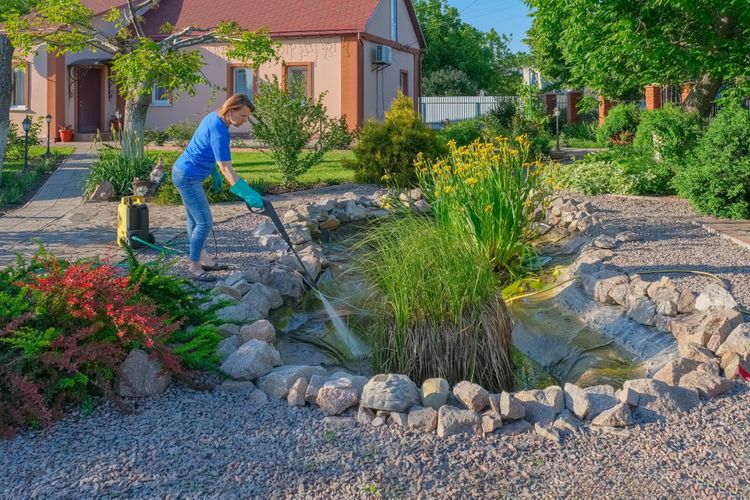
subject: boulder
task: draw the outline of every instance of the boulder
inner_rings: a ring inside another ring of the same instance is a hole
[[[108,181],[104,181],[96,187],[94,191],[90,196],[89,201],[94,202],[106,202],[115,199],[115,191],[114,187],[112,183]]]
[[[421,394],[421,400],[422,406],[432,408],[436,410],[446,403],[447,400],[450,393],[450,387],[446,379],[440,378],[429,378],[422,383]]]
[[[239,334],[240,326],[235,324],[225,323],[218,326],[218,332],[222,337],[227,338]]]
[[[688,290],[683,290],[680,294],[677,304],[679,314],[686,314],[691,313],[695,310],[695,306],[696,296],[692,291]]]
[[[368,381],[367,377],[355,375],[345,372],[336,372],[330,375],[324,374],[315,374],[310,377],[305,396],[306,401],[312,404],[317,404],[317,393],[327,382],[335,382],[338,387],[353,387],[357,392],[358,399],[361,397],[364,386]]]
[[[573,413],[567,409],[565,409],[558,415],[553,424],[553,427],[561,431],[566,432],[574,433],[578,431],[582,426],[582,421],[575,417]]]
[[[481,426],[483,434],[488,434],[493,432],[502,427],[502,421],[501,417],[498,413],[491,411],[487,411],[481,415]]]
[[[614,388],[609,385],[599,385],[595,386],[591,386],[583,389],[589,401],[589,410],[587,418],[592,419],[601,413],[615,406],[618,402]]]
[[[672,386],[660,381],[651,379],[636,379],[627,381],[623,385],[624,390],[631,389],[637,396],[635,415],[646,420],[660,419],[675,414],[690,411],[700,403],[699,396],[697,391],[680,387]]]
[[[619,402],[627,404],[631,406],[637,406],[638,402],[639,395],[631,388],[624,388],[616,391],[616,396]]]
[[[306,403],[305,398],[305,393],[307,389],[308,383],[304,378],[300,377],[293,383],[289,390],[287,397],[288,404],[291,406],[305,406]]]
[[[309,229],[304,225],[294,226],[288,227],[287,231],[287,235],[293,245],[300,245],[308,243],[312,240],[312,237]]]
[[[635,422],[629,405],[622,403],[618,403],[613,407],[603,412],[592,420],[592,425],[597,426],[620,427],[627,427],[633,425]]]
[[[356,421],[361,424],[366,425],[372,425],[373,420],[376,418],[375,412],[367,408],[360,406],[357,414]]]
[[[626,242],[639,241],[640,239],[638,234],[632,231],[626,231],[618,234],[614,239],[618,242]]]
[[[218,343],[216,350],[216,354],[219,360],[223,362],[226,358],[238,349],[242,344],[239,335],[234,335],[224,339]]]
[[[324,221],[319,224],[319,229],[324,230],[331,231],[337,229],[342,223],[334,216],[330,216]]]
[[[282,306],[284,302],[279,290],[271,286],[261,283],[255,283],[251,284],[247,294],[243,297],[243,301],[249,300],[248,297],[252,294],[257,297],[264,297],[266,302],[269,304],[269,309],[275,309]]]
[[[505,436],[511,436],[526,433],[532,430],[534,428],[525,420],[521,419],[503,425],[499,430],[499,434]]]
[[[665,316],[676,316],[678,312],[678,307],[676,302],[671,300],[664,300],[666,301],[657,302],[656,309],[657,314]]]
[[[123,397],[146,397],[164,393],[171,381],[171,374],[163,370],[158,360],[149,356],[145,351],[138,349],[133,349],[118,368],[114,388],[116,394]]]
[[[697,369],[700,363],[691,359],[681,357],[670,361],[653,375],[653,379],[672,385],[678,385],[681,377]]]
[[[698,313],[694,314],[690,314],[686,316],[673,319],[670,326],[672,335],[679,341],[683,338],[695,334],[699,329],[707,315],[703,313]]]
[[[259,265],[249,264],[245,271],[242,273],[240,273],[243,279],[249,283],[259,283],[268,284],[270,281],[270,274],[271,270],[268,266],[264,265]]]
[[[437,428],[438,418],[438,411],[430,407],[425,408],[414,408],[409,412],[407,422],[409,428],[424,432],[435,432]]]
[[[440,437],[445,437],[458,434],[465,434],[472,435],[476,434],[480,431],[481,427],[480,419],[478,414],[472,410],[464,410],[450,406],[444,405],[438,411],[437,435]]]
[[[257,237],[263,236],[267,236],[276,234],[276,228],[274,224],[269,220],[263,220],[256,228],[253,232],[253,235]]]
[[[595,280],[593,286],[593,291],[592,295],[596,301],[604,303],[616,303],[609,295],[610,290],[615,286],[629,283],[629,280],[627,276],[623,274],[617,274],[611,275],[612,271],[605,270],[594,274],[593,276]]]
[[[349,408],[356,405],[358,400],[356,388],[350,387],[342,387],[334,383],[327,383],[318,391],[316,399],[318,405],[323,411],[329,415],[339,415]]]
[[[218,295],[222,294],[226,295],[230,297],[236,301],[240,300],[246,291],[241,290],[235,286],[230,286],[220,283],[213,288],[214,293]]]
[[[720,361],[720,365],[726,378],[732,380],[738,376],[740,365],[746,372],[750,373],[750,355],[741,356],[733,352],[728,352],[723,354]]]
[[[388,420],[391,426],[394,426],[404,428],[408,428],[408,417],[406,413],[395,412],[391,413]]]
[[[525,406],[511,394],[505,391],[499,394],[494,394],[490,396],[490,404],[492,411],[493,411],[501,415],[504,420],[516,420],[524,418],[525,414]]]
[[[695,390],[702,396],[706,398],[714,397],[727,392],[733,388],[734,384],[731,380],[723,377],[702,371],[694,371],[683,376],[680,380],[680,387]]]
[[[715,358],[714,353],[704,346],[694,342],[682,341],[678,345],[678,350],[681,356],[688,359],[696,361],[700,364]]]
[[[253,380],[263,376],[270,372],[273,368],[281,364],[281,360],[280,355],[276,349],[268,343],[257,340],[252,340],[243,344],[224,361],[220,367],[221,371],[232,378],[242,380]]]
[[[732,330],[730,334],[717,350],[716,354],[720,356],[724,355],[726,353],[736,353],[741,356],[745,356],[750,355],[750,323],[742,323]]]
[[[589,399],[583,389],[580,388],[574,384],[566,383],[564,387],[564,393],[566,408],[579,419],[584,419],[588,414],[590,407]]]
[[[478,413],[485,409],[489,404],[489,393],[483,388],[480,385],[466,381],[462,381],[455,385],[453,389],[453,393],[457,400],[463,404],[465,408],[473,410]]]
[[[552,426],[548,425],[543,425],[538,422],[534,424],[534,429],[537,435],[547,440],[559,445],[561,441],[561,437],[558,430]]]
[[[515,398],[523,404],[525,410],[525,414],[524,418],[531,423],[539,423],[543,425],[551,424],[557,415],[565,409],[565,400],[563,390],[557,386],[553,386],[542,390],[534,390],[520,391],[514,394]]]
[[[324,367],[317,366],[295,365],[286,365],[272,370],[260,377],[257,382],[258,387],[270,397],[277,399],[282,399],[286,398],[290,389],[297,379],[302,378],[308,382],[313,375],[324,375],[327,373]]]
[[[273,325],[267,320],[263,319],[242,327],[239,333],[239,337],[243,343],[253,339],[264,341],[270,344],[275,343],[276,339],[276,331]]]
[[[284,266],[277,266],[271,271],[269,284],[279,292],[284,299],[299,302],[304,294],[305,288],[302,276],[297,272]]]
[[[627,298],[629,294],[631,286],[629,283],[622,283],[612,287],[608,293],[610,303],[614,303],[623,307],[627,307]]]
[[[697,371],[702,372],[709,373],[716,376],[721,376],[721,369],[720,360],[717,358],[715,358],[698,366]]]
[[[627,314],[632,320],[640,324],[650,326],[655,325],[656,305],[653,301],[645,298],[637,298],[628,310]]]
[[[667,277],[661,277],[658,281],[650,283],[647,288],[646,291],[647,296],[656,302],[663,300],[678,300],[679,296],[676,290],[676,287],[673,281]]]
[[[714,282],[709,282],[696,299],[695,304],[695,309],[699,311],[705,311],[717,309],[735,309],[737,305],[736,301],[728,291],[719,284]]]
[[[602,235],[597,237],[593,239],[592,244],[594,247],[604,249],[612,249],[616,247],[616,242],[615,238],[606,235]]]
[[[226,380],[218,386],[217,390],[221,392],[240,394],[244,395],[248,395],[256,391],[257,391],[257,387],[250,381]]]
[[[264,318],[267,314],[267,308],[265,314],[257,308],[246,302],[242,302],[238,304],[225,307],[217,311],[216,315],[219,320],[226,323],[239,323],[252,322]]]
[[[258,237],[258,244],[262,247],[264,251],[272,252],[284,250],[288,248],[287,243],[278,235],[272,234],[274,235],[267,235]]]
[[[420,392],[416,385],[407,376],[399,374],[380,374],[371,378],[364,387],[362,394],[362,399],[361,404],[365,407],[378,410],[402,412],[408,411],[412,406],[420,404],[421,400]]]
[[[666,316],[661,314],[657,314],[654,319],[655,325],[654,325],[659,331],[666,332],[671,332],[672,328],[672,322],[674,321],[674,317]]]
[[[726,309],[710,311],[702,315],[702,320],[698,326],[690,333],[680,338],[680,342],[694,342],[700,345],[709,347],[712,351],[717,350],[733,330],[742,323],[742,315],[738,311]]]

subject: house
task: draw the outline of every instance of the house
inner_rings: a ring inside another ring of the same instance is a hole
[[[159,28],[167,22],[178,28],[193,25],[209,27],[220,21],[232,20],[248,31],[267,28],[273,38],[282,43],[279,53],[281,61],[263,65],[257,70],[226,58],[221,44],[199,45],[205,64],[203,71],[215,89],[207,85],[200,86],[195,95],[168,96],[156,86],[153,90],[145,127],[163,130],[169,124],[188,120],[199,121],[205,114],[219,106],[225,95],[242,92],[252,95],[257,91],[259,80],[277,76],[282,83],[297,77],[306,82],[308,96],[315,96],[326,91],[324,102],[331,117],[345,117],[351,129],[371,117],[381,119],[399,89],[414,99],[416,110],[420,99],[421,54],[425,44],[411,0],[166,0],[162,0],[158,7],[144,14],[146,35],[160,37]],[[110,130],[110,121],[125,105],[109,75],[110,54],[89,51],[56,57],[41,47],[36,54],[28,58],[26,71],[15,70],[11,120],[19,123],[28,115],[34,118],[52,115],[52,132],[70,124],[78,135]],[[80,0],[96,14],[103,14],[112,8],[126,5],[126,0]]]

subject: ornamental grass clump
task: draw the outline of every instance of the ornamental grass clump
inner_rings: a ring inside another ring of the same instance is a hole
[[[403,218],[393,218],[373,228],[359,245],[368,249],[357,264],[373,285],[381,310],[377,311],[378,322],[371,331],[370,340],[375,367],[378,371],[404,373],[417,382],[432,377],[444,377],[452,383],[470,380],[496,390],[513,388],[513,370],[510,354],[512,325],[508,311],[498,292],[498,278],[484,252],[474,244],[466,231],[454,231],[423,217],[408,215]]]
[[[513,141],[500,136],[487,143],[477,141],[467,146],[457,147],[455,143],[449,143],[450,154],[447,158],[432,162],[419,156],[415,164],[421,187],[432,209],[437,225],[448,231],[466,232],[471,243],[477,247],[496,271],[515,274],[525,257],[530,255],[531,249],[528,243],[528,229],[534,213],[543,201],[539,174],[541,165],[536,162],[528,162],[530,145],[526,137],[520,136]]]

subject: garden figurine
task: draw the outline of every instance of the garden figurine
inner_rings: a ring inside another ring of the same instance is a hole
[[[224,177],[232,187],[228,190],[240,198],[253,208],[263,208],[263,198],[237,174],[231,164],[229,126],[241,127],[256,109],[249,97],[243,94],[234,94],[216,111],[209,114],[202,120],[184,151],[175,163],[172,170],[172,180],[180,194],[186,211],[188,237],[190,242],[188,274],[194,279],[200,281],[216,281],[215,277],[207,273],[211,271],[227,270],[228,266],[216,262],[210,258],[204,248],[205,243],[213,223],[207,196],[202,187],[203,180],[210,175],[212,179],[212,189],[221,190]]]

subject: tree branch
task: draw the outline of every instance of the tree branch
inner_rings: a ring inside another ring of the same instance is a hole
[[[164,49],[170,49],[175,43],[179,43],[174,41],[180,37],[192,35],[191,34],[196,31],[203,32],[209,32],[212,30],[189,26],[189,27],[184,28],[179,31],[168,36],[162,40],[158,42],[158,45]]]
[[[133,0],[127,0],[127,9],[129,13],[129,20],[136,32],[139,37],[145,37],[145,34],[136,14],[136,10],[133,4]]]
[[[139,4],[136,8],[134,15],[139,16],[143,15],[146,12],[152,8],[158,6],[161,0],[146,0]]]
[[[196,37],[182,40],[174,42],[170,48],[170,49],[174,50],[181,49],[200,44],[210,42],[215,40],[215,33],[212,31],[200,36]]]

